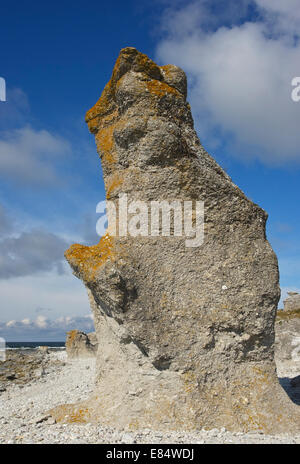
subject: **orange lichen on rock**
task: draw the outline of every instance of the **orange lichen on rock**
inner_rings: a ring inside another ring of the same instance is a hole
[[[73,342],[76,337],[76,336],[78,332],[77,330],[72,330],[68,332],[67,333],[66,345],[72,345]]]
[[[113,258],[114,254],[113,250],[114,248],[114,242],[112,237],[107,232],[96,246],[86,246],[78,244],[72,245],[65,253],[65,257],[73,269],[82,277],[85,282],[89,282],[94,280],[97,270],[106,262],[108,258]]]
[[[163,72],[167,75],[171,73],[174,68],[174,66],[169,64],[170,65],[164,65],[159,68],[162,70],[163,70]]]
[[[162,75],[161,74],[159,66],[150,59],[147,55],[140,53],[138,53],[136,57],[136,71],[141,72],[145,72],[149,77],[158,78]]]
[[[114,142],[113,135],[115,127],[115,126],[116,125],[112,124],[103,128],[97,133],[95,138],[96,140],[97,147],[102,156],[103,160],[109,163],[115,162],[114,153],[113,155],[114,147]]]
[[[97,129],[101,116],[113,111],[115,107],[113,96],[114,96],[114,91],[110,80],[106,85],[99,99],[95,105],[86,113],[86,117],[85,119],[91,132],[94,133]]]
[[[107,200],[111,198],[113,191],[117,188],[122,185],[123,181],[123,176],[117,173],[113,175],[112,178],[107,181],[107,185],[106,198]]]
[[[146,55],[139,52],[135,48],[127,47],[129,48],[122,49],[119,56],[116,61],[113,71],[111,81],[112,85],[115,85],[120,78],[126,73],[129,68],[136,72],[142,72],[146,74],[150,77],[156,79],[161,79],[161,74],[160,67],[154,62]]]
[[[64,404],[66,405],[61,405],[49,411],[53,418],[55,418],[56,422],[73,423],[85,423],[89,422],[89,412],[88,408],[84,407],[78,407],[74,405],[70,404]]]
[[[181,96],[179,92],[174,88],[163,82],[155,80],[152,80],[147,82],[147,87],[150,92],[155,95],[161,98],[162,97],[168,94],[175,95],[173,96],[179,97]]]
[[[111,78],[105,87],[98,101],[91,109],[87,111],[85,119],[91,132],[96,133],[101,117],[113,111],[116,107],[114,99],[117,82],[126,72],[129,65],[130,67],[130,62],[134,62],[132,68],[135,71],[144,73],[153,79],[161,79],[161,74],[159,66],[154,63],[147,55],[138,52],[134,49],[129,47],[122,50],[115,64]]]

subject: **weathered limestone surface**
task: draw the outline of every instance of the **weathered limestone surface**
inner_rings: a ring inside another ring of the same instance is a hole
[[[299,408],[290,401],[278,383],[274,359],[274,323],[279,296],[277,259],[267,239],[265,230],[267,215],[261,208],[249,200],[202,147],[194,130],[190,107],[186,100],[186,77],[181,69],[173,65],[159,66],[133,48],[125,48],[120,53],[111,77],[99,100],[85,117],[90,130],[94,135],[102,164],[107,198],[116,202],[120,193],[127,193],[130,200],[201,200],[205,202],[205,239],[202,246],[190,249],[185,246],[185,237],[114,237],[110,235],[110,223],[106,234],[96,246],[73,245],[65,254],[74,272],[87,286],[95,319],[96,332],[101,345],[97,355],[97,386],[92,398],[77,405],[64,405],[51,412],[57,420],[96,421],[120,427],[167,429],[192,429],[224,426],[231,430],[244,431],[258,429],[268,432],[283,432],[300,428]]]
[[[67,332],[66,344],[65,345],[68,358],[72,359],[73,358],[92,357],[96,356],[98,345],[96,337],[93,332],[88,334],[78,330],[74,330]]]

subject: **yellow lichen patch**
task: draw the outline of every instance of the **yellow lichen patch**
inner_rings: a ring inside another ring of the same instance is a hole
[[[118,79],[119,71],[120,73],[121,59],[121,53],[120,53],[115,63],[112,74],[110,82],[113,83]]]
[[[94,280],[97,270],[106,262],[108,258],[114,259],[114,243],[113,239],[109,234],[105,234],[97,245],[91,246],[86,246],[78,244],[72,245],[65,253],[66,258],[75,271],[80,273],[85,282],[89,282]]]
[[[118,116],[118,111],[116,110],[102,117],[101,118],[99,122],[99,130],[101,130],[107,126],[113,124],[115,124],[114,123]]]
[[[115,64],[111,80],[114,85],[120,77],[124,74],[124,70],[121,75],[120,69],[127,60],[127,69],[130,68],[137,72],[143,72],[147,74],[153,78],[160,78],[161,75],[159,66],[155,63],[146,55],[136,50],[122,49],[120,54]]]
[[[96,117],[94,118],[87,123],[88,125],[89,131],[94,134],[95,133],[97,132],[99,124],[99,117]]]
[[[98,101],[91,109],[87,111],[85,120],[88,124],[89,129],[92,133],[96,132],[102,115],[112,112],[116,106],[114,100],[116,86],[118,81],[122,76],[120,70],[122,63],[126,58],[132,61],[131,66],[136,72],[144,72],[150,77],[159,79],[161,75],[159,66],[154,63],[148,56],[136,51],[135,50],[133,59],[128,57],[132,55],[132,51],[128,52],[125,48],[120,54],[116,61],[110,81],[106,85]]]
[[[194,373],[190,371],[188,371],[182,374],[184,389],[186,393],[190,393],[194,391],[197,387],[198,386],[197,384],[196,377]]]
[[[136,61],[137,61],[138,66],[138,70],[146,73],[150,76],[158,76],[160,75],[160,71],[159,66],[150,59],[147,55],[140,53],[138,53]]]
[[[135,418],[131,420],[128,425],[128,428],[133,431],[138,430],[140,426],[139,423],[138,419],[136,418]]]
[[[89,412],[88,408],[74,405],[70,404],[66,404],[56,407],[48,412],[55,418],[56,422],[79,423],[87,423],[89,420]]]
[[[166,76],[172,76],[172,71],[174,71],[174,66],[172,65],[164,65],[160,67],[161,71],[162,69],[163,71]]]
[[[114,145],[113,134],[115,126],[116,125],[112,124],[111,125],[104,127],[97,133],[95,138],[98,150],[102,155],[102,159],[108,163],[114,163],[115,161],[114,152],[113,154],[114,149]]]
[[[101,96],[97,102],[91,109],[87,111],[85,120],[88,122],[94,118],[111,110],[112,106],[113,98],[113,88],[111,80],[106,84],[106,85],[101,95]]]
[[[114,90],[111,81],[109,81],[102,93],[101,97],[93,107],[86,113],[86,117],[85,119],[88,125],[88,127],[91,133],[95,133],[102,128],[107,124],[113,121],[118,114],[116,106],[114,102]]]
[[[79,408],[79,409],[73,412],[69,415],[68,422],[75,423],[73,422],[78,423],[87,422],[86,417],[88,410],[87,408]]]
[[[118,58],[111,78],[106,85],[99,99],[96,103],[91,109],[87,111],[85,119],[91,132],[93,132],[93,129],[97,123],[93,122],[95,118],[99,122],[101,116],[113,111],[115,105],[114,104],[115,82],[114,76],[119,65],[119,58]]]
[[[106,198],[109,199],[110,199],[112,194],[114,190],[122,184],[124,180],[122,175],[117,172],[111,176],[112,177],[107,180],[106,191]]]
[[[174,88],[163,82],[156,80],[151,80],[146,83],[147,87],[150,92],[156,96],[160,97],[160,98],[168,94],[175,95],[173,96],[179,97],[181,96],[179,92]]]
[[[74,340],[75,339],[78,332],[77,330],[72,330],[68,332],[67,333],[67,337],[66,346],[71,346]]]
[[[129,53],[125,48],[120,54],[115,64],[111,79],[106,85],[98,101],[91,109],[87,111],[85,119],[91,132],[96,133],[102,121],[103,117],[115,111],[116,107],[115,98],[115,93],[118,82],[122,77],[126,71],[121,72],[121,66],[124,65],[124,60],[130,63],[127,70],[131,68],[137,72],[143,72],[151,78],[154,79],[161,79],[161,74],[160,69],[148,56],[135,51],[132,56],[132,49]],[[163,96],[167,92],[179,95],[179,92],[167,85],[159,81],[154,81],[159,84],[150,85],[156,95]]]

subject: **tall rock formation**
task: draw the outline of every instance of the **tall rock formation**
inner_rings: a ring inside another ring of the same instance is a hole
[[[277,259],[266,237],[266,213],[246,197],[201,145],[194,129],[190,106],[186,100],[187,87],[185,73],[178,67],[170,65],[160,67],[145,55],[132,48],[124,48],[120,53],[109,81],[96,105],[87,112],[86,121],[95,138],[102,165],[107,198],[116,205],[117,213],[121,210],[120,200],[127,193],[128,209],[128,225],[137,212],[128,205],[138,200],[150,207],[153,201],[204,201],[204,242],[198,246],[187,246],[186,238],[173,228],[170,236],[155,235],[120,233],[113,235],[114,224],[110,220],[107,232],[96,246],[72,245],[65,255],[76,276],[86,284],[92,304],[98,340],[101,344],[97,356],[97,386],[92,397],[78,405],[64,405],[52,411],[57,420],[94,421],[121,427],[167,429],[194,429],[224,426],[231,430],[244,431],[258,429],[268,432],[286,431],[300,426],[299,408],[290,401],[278,383],[274,361],[274,323],[279,296]]]

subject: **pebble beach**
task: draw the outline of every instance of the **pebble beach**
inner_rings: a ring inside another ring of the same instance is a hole
[[[251,433],[233,433],[223,429],[201,430],[193,432],[163,432],[146,429],[135,431],[113,429],[99,424],[59,424],[45,414],[46,411],[62,403],[73,403],[87,398],[93,391],[95,372],[95,358],[68,360],[65,350],[55,351],[48,351],[35,350],[29,355],[22,355],[20,364],[15,359],[21,355],[15,352],[7,357],[9,362],[12,355],[15,368],[11,375],[3,374],[3,362],[0,378],[0,444],[149,444],[272,444],[300,444],[300,435],[293,435],[287,434],[271,436],[255,432]],[[284,362],[277,366],[279,376],[283,385],[295,402],[300,400],[300,388],[292,386],[290,381],[300,374],[300,364]]]

